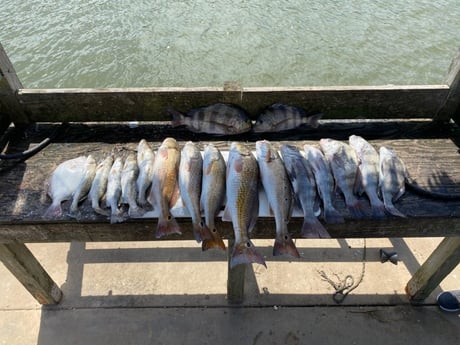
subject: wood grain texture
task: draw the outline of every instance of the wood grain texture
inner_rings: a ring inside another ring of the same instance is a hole
[[[193,108],[220,102],[233,102],[245,108],[254,120],[265,107],[278,102],[304,107],[309,112],[323,112],[328,119],[351,118],[432,118],[444,103],[449,91],[448,85],[409,86],[303,87],[256,87],[236,89],[228,83],[225,87],[193,88],[137,88],[115,89],[21,89],[18,93],[18,99],[31,121],[71,122],[76,121],[167,121],[171,119],[166,110],[169,106],[185,112]]]
[[[18,280],[32,295],[40,304],[55,304],[59,302],[62,296],[62,292],[25,245],[20,243],[0,244],[0,259],[3,263]]]
[[[50,203],[50,199],[40,202],[44,192],[44,182],[58,164],[66,160],[91,153],[98,161],[111,152],[119,153],[135,150],[140,137],[130,132],[128,127],[122,126],[122,130],[111,130],[104,134],[91,132],[91,127],[84,127],[84,132],[67,132],[59,139],[37,155],[1,174],[0,185],[0,194],[3,201],[0,205],[0,242],[22,241],[20,242],[105,241],[153,240],[157,219],[132,219],[123,224],[110,225],[107,219],[94,213],[87,200],[81,206],[83,217],[78,222],[65,215],[61,218],[51,222],[42,220],[42,216]],[[335,195],[335,205],[346,218],[345,225],[325,225],[332,237],[339,238],[347,237],[456,236],[460,233],[460,201],[451,201],[447,202],[427,199],[408,192],[396,204],[397,208],[408,215],[408,219],[389,218],[382,221],[368,219],[356,221],[350,220],[341,194]],[[460,156],[457,146],[449,139],[419,139],[369,140],[377,147],[384,145],[395,149],[406,163],[412,178],[423,188],[438,192],[449,193],[460,193]],[[273,219],[260,218],[253,233],[253,238],[273,238],[275,232]],[[186,218],[178,218],[184,234],[171,239],[192,239],[191,222]],[[288,228],[295,238],[299,236],[302,218],[292,218]],[[219,220],[217,225],[225,238],[233,238],[233,231],[230,223],[223,223]],[[281,140],[275,142],[276,146],[284,142],[301,146],[306,143],[317,145],[317,140]],[[229,141],[212,141],[223,150],[228,149]],[[25,150],[24,141],[8,147],[12,150]],[[37,130],[38,141],[47,134]],[[64,214],[68,212],[69,202],[63,203]],[[160,141],[151,142],[154,149],[158,148]],[[203,148],[207,141],[199,141],[199,145]],[[115,138],[116,143],[111,142],[110,136]],[[247,144],[255,147],[253,141]]]
[[[458,264],[460,261],[460,237],[456,237],[454,238],[445,238],[416,272],[406,286],[406,291],[410,299],[415,302],[424,300]]]

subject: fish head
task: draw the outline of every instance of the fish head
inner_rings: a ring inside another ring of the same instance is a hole
[[[165,139],[164,140],[160,147],[166,149],[174,149],[179,150],[179,146],[177,142],[174,138],[169,137]]]
[[[245,117],[229,117],[227,124],[226,122],[226,127],[228,134],[238,134],[250,131],[252,127],[252,122],[249,118]]]
[[[269,141],[265,140],[261,140],[256,142],[256,154],[259,160],[267,162],[269,162],[277,158],[277,153],[275,149],[272,146]]]
[[[265,112],[261,113],[263,114],[260,114],[254,126],[253,127],[253,132],[257,133],[266,132],[272,132],[275,126],[275,124],[272,117],[271,117],[269,113]]]

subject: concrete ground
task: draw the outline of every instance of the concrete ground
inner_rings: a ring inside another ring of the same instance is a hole
[[[32,244],[29,247],[63,291],[64,297],[60,305],[44,307],[38,304],[4,267],[0,264],[0,344],[268,344],[421,344],[458,344],[460,337],[460,313],[443,313],[436,305],[435,297],[440,291],[460,288],[460,265],[451,273],[422,305],[409,305],[404,289],[408,280],[441,240],[437,238],[398,239],[298,240],[297,246],[303,257],[299,260],[290,260],[286,257],[274,259],[271,255],[272,241],[258,240],[254,242],[268,260],[268,269],[256,264],[246,271],[246,297],[242,306],[229,306],[225,298],[227,265],[225,253],[216,251],[202,252],[196,243],[189,241],[167,242]],[[334,289],[330,283],[342,281],[349,275],[348,282],[358,285],[339,306],[332,298]],[[380,248],[397,252],[400,260],[398,265],[380,262],[379,252]]]

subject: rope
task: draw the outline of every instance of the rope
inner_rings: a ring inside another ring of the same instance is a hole
[[[331,298],[338,304],[340,304],[344,301],[348,294],[354,290],[360,285],[364,278],[365,273],[366,253],[366,239],[363,239],[364,242],[363,247],[362,268],[361,273],[356,283],[355,278],[350,274],[346,276],[343,280],[336,274],[334,274],[339,282],[336,282],[329,278],[327,274],[324,271],[320,270],[317,271],[323,280],[329,283],[335,290]]]

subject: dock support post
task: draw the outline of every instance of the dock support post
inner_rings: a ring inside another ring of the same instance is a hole
[[[5,116],[7,115],[10,121],[18,125],[27,125],[29,121],[24,111],[23,107],[19,102],[17,98],[17,90],[23,88],[23,86],[17,75],[13,66],[2,45],[0,43],[0,119],[4,124],[6,121]]]
[[[232,268],[230,266],[231,256],[233,251],[234,245],[234,240],[229,238],[228,243],[228,269],[227,292],[227,299],[229,304],[241,304],[244,299],[244,282],[245,278],[246,264],[237,265],[236,267]]]
[[[446,79],[446,83],[449,87],[449,91],[444,103],[442,107],[438,111],[434,118],[434,121],[441,122],[447,122],[451,118],[460,126],[460,49],[454,59],[453,59],[449,68],[448,74]]]
[[[0,259],[3,263],[10,271],[32,295],[40,304],[57,304],[60,300],[63,293],[26,246],[22,243],[0,243]]]
[[[411,301],[415,302],[424,300],[440,283],[460,262],[460,237],[450,237],[448,238],[444,238],[442,241],[429,257],[415,273],[406,286],[406,291]]]

